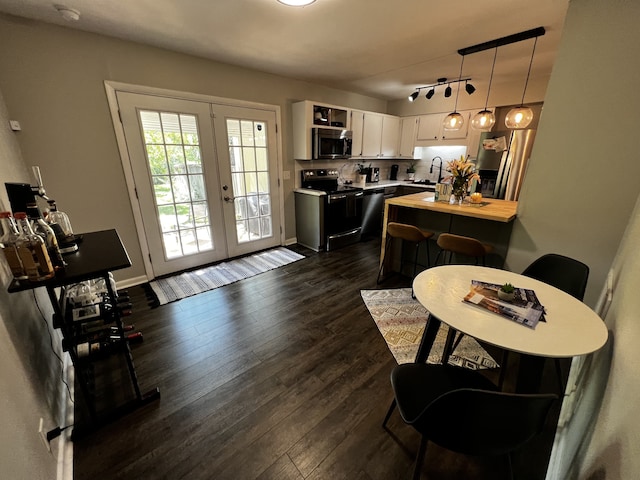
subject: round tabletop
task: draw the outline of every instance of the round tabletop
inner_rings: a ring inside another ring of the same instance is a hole
[[[516,352],[548,357],[569,357],[591,353],[602,347],[608,338],[608,331],[602,319],[587,305],[570,295],[545,283],[516,273],[487,267],[464,265],[446,265],[427,269],[416,276],[413,285],[415,296],[428,311],[440,320],[457,330],[482,341]],[[545,309],[546,322],[540,322],[532,329],[475,305],[463,302],[463,298],[470,292],[472,280],[498,284],[510,283],[516,287],[533,290]]]

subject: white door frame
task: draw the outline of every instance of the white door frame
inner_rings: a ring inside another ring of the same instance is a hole
[[[281,134],[281,111],[280,106],[206,95],[111,81],[104,81],[105,89],[126,183],[133,214],[139,244],[142,254],[145,272],[148,281],[153,278],[153,271],[146,239],[140,206],[137,197],[130,156],[127,148],[124,130],[120,118],[116,94],[117,91],[147,95],[163,96],[170,98],[205,102],[215,104],[266,110],[275,112],[276,118],[277,168],[279,205],[281,224],[279,235],[281,245],[285,245],[284,209],[282,141]],[[273,233],[278,237],[278,231]]]

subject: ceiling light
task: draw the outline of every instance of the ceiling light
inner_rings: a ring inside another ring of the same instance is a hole
[[[434,96],[435,92],[435,87],[433,87],[426,93],[425,97],[428,99],[430,99]]]
[[[485,108],[476,114],[471,121],[471,127],[476,130],[483,130],[487,131],[491,129],[495,123],[496,119],[494,113],[487,109],[489,96],[491,87],[492,81],[496,60],[498,47],[496,47],[494,53],[494,57],[488,87],[487,95],[485,103]]]
[[[419,90],[417,90],[411,94],[408,98],[409,101],[412,102],[416,100],[419,94]]]
[[[524,88],[520,106],[510,110],[505,118],[505,123],[506,127],[511,129],[526,128],[531,122],[533,118],[533,111],[528,107],[524,107],[524,100],[530,74],[538,37],[535,37],[533,48]]]
[[[315,2],[315,0],[279,0],[277,1],[285,5],[292,6],[305,6]]]
[[[454,111],[445,117],[443,123],[443,127],[445,131],[457,131],[461,129],[464,124],[464,120],[461,114],[457,113],[457,103],[459,95],[460,89],[460,82],[462,77],[462,73],[464,61],[464,56],[463,54],[460,68],[456,98],[454,106]],[[449,96],[445,92],[445,97]]]
[[[476,88],[471,84],[467,82],[469,81],[465,81],[465,90],[469,95],[473,94],[476,90]]]
[[[448,85],[445,90],[444,95],[447,98],[451,96],[452,92],[451,86],[449,85]]]
[[[78,21],[80,18],[80,11],[67,7],[63,5],[54,5],[56,9],[63,18],[68,21]]]

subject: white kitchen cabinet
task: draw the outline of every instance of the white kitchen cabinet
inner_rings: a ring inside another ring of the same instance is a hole
[[[417,141],[430,142],[435,145],[444,141],[449,145],[451,140],[457,140],[466,139],[469,125],[469,112],[463,111],[458,113],[464,116],[464,123],[462,128],[457,131],[448,131],[443,129],[443,122],[449,113],[432,114],[419,116],[418,120],[417,135]]]
[[[372,157],[376,158],[380,156],[381,151],[383,116],[380,114],[369,112],[364,112],[364,125],[362,137],[362,144],[363,142],[362,153],[362,157]]]
[[[351,127],[353,132],[352,157],[373,158],[394,158],[398,156],[398,151],[400,128],[400,118],[390,115],[368,112],[352,111],[351,120]]]
[[[414,158],[415,143],[416,139],[418,122],[418,116],[412,116],[410,117],[404,117],[400,119],[400,131],[399,154],[400,158]]]
[[[362,111],[352,110],[350,113],[350,128],[352,131],[352,157],[363,157],[363,140],[364,118],[364,112]]]
[[[383,115],[382,120],[382,128],[381,141],[380,158],[393,158],[398,156],[400,133],[400,118],[392,115]]]

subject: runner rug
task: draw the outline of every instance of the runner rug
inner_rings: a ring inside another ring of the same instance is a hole
[[[157,305],[162,305],[239,281],[294,262],[306,257],[283,247],[279,247],[248,256],[221,263],[197,270],[185,272],[177,275],[152,281],[148,284],[157,298]]]
[[[426,323],[428,312],[420,303],[411,296],[411,288],[382,290],[361,290],[361,296],[372,317],[398,364],[414,362],[418,348]],[[498,367],[497,363],[475,339],[465,335],[449,359],[449,364],[461,366],[472,369],[489,369]],[[446,324],[442,323],[432,349],[428,358],[428,363],[440,363],[448,330]]]

